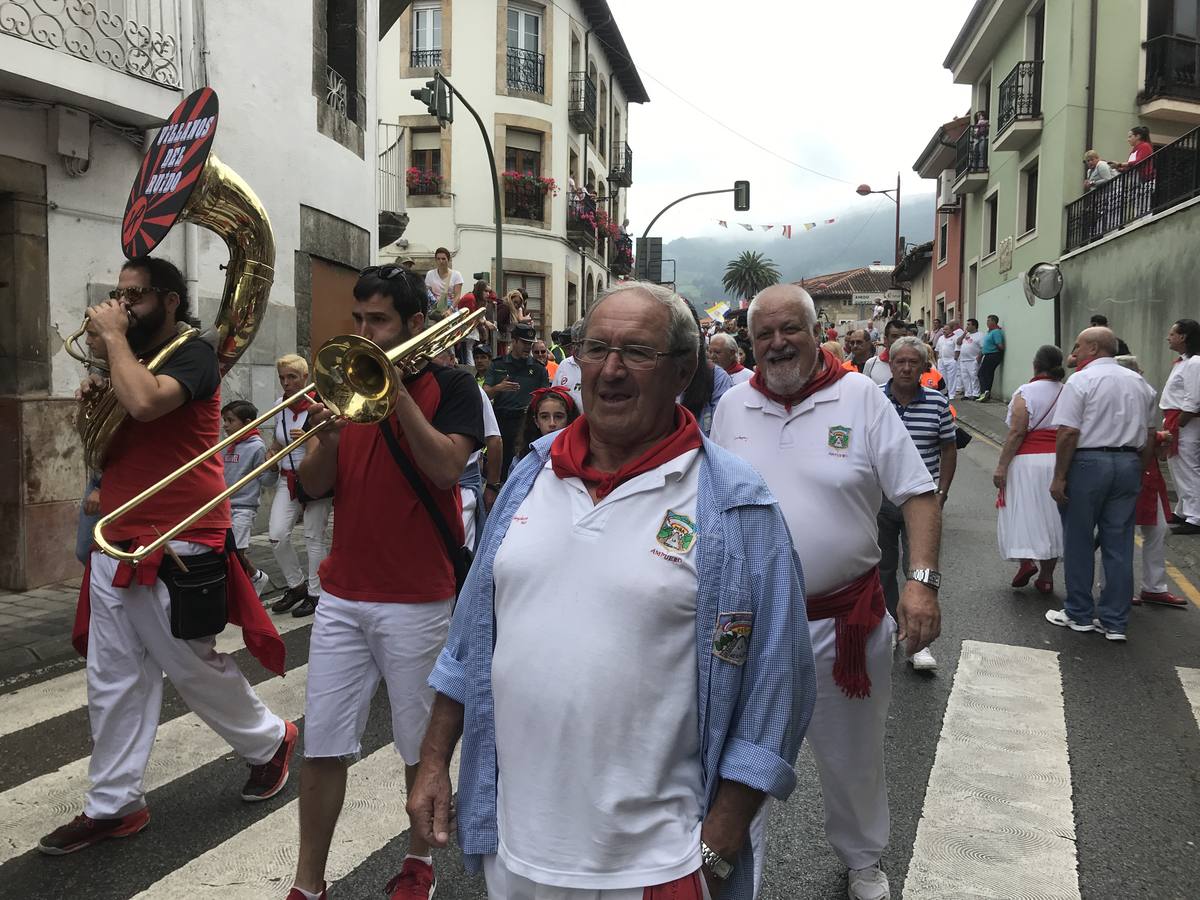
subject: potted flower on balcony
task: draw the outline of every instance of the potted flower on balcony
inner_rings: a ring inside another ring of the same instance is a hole
[[[444,182],[444,177],[439,173],[431,171],[422,170],[416,167],[411,167],[406,170],[406,182],[408,193],[415,195],[427,195],[440,193]]]

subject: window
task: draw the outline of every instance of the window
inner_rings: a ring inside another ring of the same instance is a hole
[[[1044,56],[1045,6],[1044,4],[1032,14],[1027,17],[1026,34],[1026,59],[1035,60],[1042,60]]]
[[[542,137],[541,133],[508,128],[506,142],[505,171],[539,178],[542,174]],[[505,192],[505,212],[508,217],[544,221],[545,192],[532,179],[524,181],[510,179]]]
[[[411,166],[407,178],[408,194],[413,195],[435,195],[441,192],[443,185],[443,177],[441,163],[441,132],[435,129],[412,130],[411,148]]]
[[[1037,228],[1038,172],[1038,162],[1036,160],[1020,172],[1020,208],[1018,212],[1018,231],[1020,235],[1028,234]]]
[[[978,85],[976,93],[975,110],[977,111],[981,110],[988,114],[987,119],[991,120],[990,111],[991,79],[990,74]]]
[[[949,222],[947,216],[941,214],[940,219],[938,238],[938,263],[946,263],[948,251],[947,247],[949,230]]]
[[[598,133],[596,146],[597,154],[601,160],[606,160],[609,150],[607,143],[607,128],[608,108],[607,87],[602,81],[600,85],[597,124]]]
[[[998,192],[994,192],[984,200],[983,242],[984,254],[989,255],[996,253],[998,238]]]
[[[1152,38],[1163,36],[1179,36],[1191,38],[1200,38],[1200,0],[1150,0],[1148,8],[1147,37]]]
[[[326,10],[327,103],[350,120],[361,125],[361,118],[365,113],[365,101],[357,89],[358,81],[358,25],[356,0],[328,0]]]
[[[505,272],[505,293],[512,290],[524,289],[528,297],[526,311],[533,320],[533,326],[539,335],[543,334],[544,314],[544,287],[545,279],[541,276]]]
[[[511,4],[507,12],[507,83],[509,88],[526,92],[540,94],[544,92],[544,56],[542,52],[541,37],[542,22],[540,12]]]
[[[440,4],[427,4],[414,5],[412,16],[413,29],[411,59],[411,66],[415,68],[431,68],[441,65],[442,35],[442,12]]]

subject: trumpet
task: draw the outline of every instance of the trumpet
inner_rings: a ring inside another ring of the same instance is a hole
[[[135,564],[159,550],[189,526],[237,492],[300,445],[322,432],[336,417],[320,422],[166,531],[149,544],[126,551],[106,540],[103,530],[191,470],[315,390],[322,403],[343,420],[366,425],[385,420],[394,411],[394,395],[400,378],[414,374],[475,329],[485,311],[481,309],[471,312],[460,310],[387,352],[368,339],[355,335],[341,335],[325,342],[315,356],[313,381],[254,420],[169,474],[96,522],[92,538],[103,553],[117,560]]]

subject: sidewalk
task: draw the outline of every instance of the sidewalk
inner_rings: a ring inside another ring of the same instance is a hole
[[[77,656],[70,641],[82,573],[73,579],[23,592],[0,591],[0,678],[68,660]],[[269,573],[273,586],[268,595],[279,592],[285,586],[265,533],[251,538],[250,556],[255,565]],[[299,552],[303,552],[303,537],[298,528],[292,537]]]
[[[1007,401],[995,400],[985,403],[966,400],[956,400],[953,404],[958,415],[958,421],[969,430],[999,445],[1003,444],[1008,431],[1006,423]],[[1173,564],[1190,583],[1192,592],[1188,597],[1200,607],[1200,535],[1184,536],[1168,535],[1166,540],[1168,564]],[[1175,495],[1169,471],[1165,463],[1162,468],[1170,497],[1174,500]],[[1178,582],[1178,578],[1168,570],[1169,574]]]

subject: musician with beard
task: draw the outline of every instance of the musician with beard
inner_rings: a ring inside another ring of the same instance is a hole
[[[230,655],[215,651],[215,634],[184,640],[172,610],[180,613],[163,578],[173,570],[159,550],[133,567],[93,550],[80,595],[72,643],[86,659],[92,751],[84,813],[40,839],[39,849],[50,856],[71,853],[109,838],[132,836],[149,824],[143,780],[159,721],[165,673],[189,708],[250,764],[251,773],[240,794],[245,801],[262,801],[276,795],[285,785],[298,728],[266,709]],[[108,514],[216,443],[220,435],[220,373],[215,349],[199,337],[186,341],[153,373],[143,364],[174,338],[190,315],[183,274],[169,261],[141,256],[125,263],[110,299],[88,309],[89,326],[103,346],[110,368],[110,380],[90,375],[76,395],[82,400],[107,387],[127,414],[108,447],[100,499],[101,513]],[[124,548],[145,546],[225,488],[221,462],[215,455],[107,526],[105,537]],[[271,671],[283,673],[284,648],[235,556],[205,558],[217,580],[225,572],[229,620],[242,626],[247,648]],[[222,503],[181,532],[169,545],[172,560],[196,561],[224,550],[230,523],[230,505]]]

